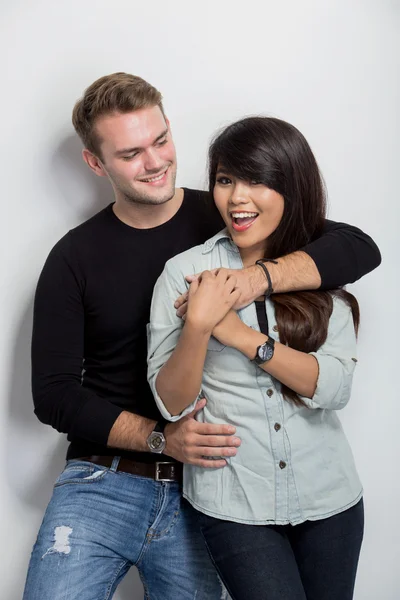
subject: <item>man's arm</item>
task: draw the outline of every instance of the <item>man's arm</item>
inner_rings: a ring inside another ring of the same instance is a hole
[[[321,277],[321,290],[327,290],[334,289],[353,283],[379,266],[381,262],[381,255],[378,247],[371,237],[357,227],[343,223],[326,220],[322,235],[314,240],[303,249],[313,260]]]
[[[236,431],[235,426],[224,424],[220,425],[196,421],[196,413],[204,408],[206,402],[204,398],[199,400],[191,413],[174,423],[168,423],[164,431],[166,439],[166,446],[164,453],[182,462],[206,468],[220,468],[227,465],[225,457],[235,456],[241,443],[241,439],[234,435]]]
[[[271,275],[272,285],[275,293],[292,291],[320,289],[325,290],[335,289],[354,282],[377,267],[381,261],[380,251],[372,238],[356,227],[343,223],[326,220],[324,229],[321,236],[311,242],[302,250],[278,259],[278,264],[265,263]],[[264,278],[264,282],[260,282],[260,273],[256,273],[256,292],[262,287],[264,294],[268,287]]]
[[[32,390],[36,416],[44,423],[50,425],[60,432],[68,434],[69,439],[76,437],[88,440],[100,445],[129,450],[148,452],[146,441],[156,422],[117,407],[117,399],[101,397],[81,385],[84,347],[84,308],[82,302],[82,293],[84,282],[70,246],[71,241],[67,235],[57,244],[48,257],[38,283],[35,299],[32,344]],[[240,440],[233,437],[234,430],[227,425],[209,426],[196,422],[193,414],[172,427],[168,425],[165,432],[167,443],[166,453],[178,460],[201,466],[224,466],[224,459],[217,464],[204,461],[201,456],[229,456],[234,446],[240,445]]]
[[[379,249],[372,238],[356,227],[343,223],[326,220],[322,235],[311,242],[302,250],[278,259],[278,264],[265,263],[271,275],[272,285],[275,293],[304,290],[312,290],[316,289],[327,290],[335,289],[354,282],[379,266],[382,258]],[[264,294],[268,287],[264,288]]]
[[[203,423],[196,420],[196,413],[203,409],[206,403],[206,399],[201,399],[197,403],[193,411],[182,419],[175,423],[168,423],[164,430],[166,445],[164,454],[172,457],[181,462],[205,468],[220,468],[227,465],[225,457],[235,456],[240,445],[240,439],[234,436],[236,430],[233,426],[225,424],[220,425]],[[149,451],[146,440],[156,424],[155,421],[124,411],[117,418],[110,432],[108,440],[108,447],[119,448],[147,452]]]
[[[326,220],[324,229],[321,236],[311,242],[301,250],[277,259],[277,264],[269,262],[265,263],[271,277],[272,286],[275,293],[294,291],[319,289],[323,290],[336,289],[359,279],[377,267],[381,261],[381,253],[372,238],[356,227],[343,223]],[[241,292],[241,296],[234,308],[238,309],[244,307],[266,293],[269,287],[268,282],[262,269],[255,264],[240,271],[229,271],[237,277],[237,287]],[[175,304],[178,316],[183,316],[186,311],[186,294],[178,298]],[[197,275],[191,275],[186,278],[190,282],[194,280]]]
[[[100,397],[94,392],[81,385],[84,362],[84,314],[83,297],[85,282],[73,250],[70,234],[67,234],[51,251],[40,276],[35,296],[32,345],[32,389],[36,416],[44,423],[50,425],[60,432],[68,434],[69,439],[81,438],[103,446],[110,445],[131,450],[145,450],[145,439],[152,429],[153,422],[140,416],[128,413],[118,406],[117,399]],[[129,421],[129,432],[126,426]]]

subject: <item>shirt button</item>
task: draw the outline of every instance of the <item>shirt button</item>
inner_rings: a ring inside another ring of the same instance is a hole
[[[281,461],[279,462],[279,466],[282,470],[283,469],[287,466],[285,461]]]
[[[268,397],[271,397],[273,394],[274,393],[272,389],[268,389],[267,392],[266,391]]]
[[[273,330],[274,332],[278,332],[278,328],[276,324],[274,327],[273,325]]]
[[[281,428],[281,425],[279,423],[275,423],[274,428],[277,433]]]

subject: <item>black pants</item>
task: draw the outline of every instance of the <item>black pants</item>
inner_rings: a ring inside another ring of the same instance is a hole
[[[343,512],[328,518],[316,521],[308,521],[296,526],[261,526],[241,524],[217,519],[200,514],[201,529],[208,549],[214,563],[233,600],[319,600],[352,600],[359,555],[363,536],[364,516],[363,503],[361,499],[355,506]]]

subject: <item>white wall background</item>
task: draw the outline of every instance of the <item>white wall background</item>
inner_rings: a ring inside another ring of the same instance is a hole
[[[63,437],[37,421],[32,412],[29,357],[33,293],[40,269],[52,245],[67,231],[113,200],[107,184],[91,175],[80,159],[80,146],[69,120],[74,102],[96,77],[122,69],[145,77],[164,93],[166,109],[171,120],[180,159],[179,183],[194,187],[205,183],[205,152],[210,135],[216,128],[243,115],[262,112],[289,120],[303,131],[317,155],[329,188],[332,218],[357,224],[371,234],[380,246],[384,258],[381,268],[352,287],[362,306],[362,326],[353,400],[342,415],[365,486],[366,530],[356,591],[356,600],[396,600],[399,596],[400,527],[398,521],[400,497],[399,448],[398,336],[399,253],[396,235],[399,224],[400,1],[396,0],[262,0],[167,1],[99,0],[95,2],[38,0],[0,2],[1,118],[0,160],[2,179],[0,393],[0,523],[0,597],[9,600],[21,598],[30,551],[57,473],[62,468],[66,444]],[[118,600],[142,599],[142,593],[136,575],[131,573],[117,593]]]

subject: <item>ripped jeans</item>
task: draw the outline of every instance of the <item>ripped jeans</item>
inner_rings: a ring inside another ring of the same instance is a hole
[[[23,600],[110,600],[117,587],[132,565],[137,567],[144,587],[146,600],[219,600],[227,597],[221,586],[202,539],[194,509],[182,498],[180,485],[175,482],[162,482],[117,471],[118,460],[117,456],[109,469],[89,462],[74,460],[69,461],[55,484],[53,495],[47,509],[32,553]]]

